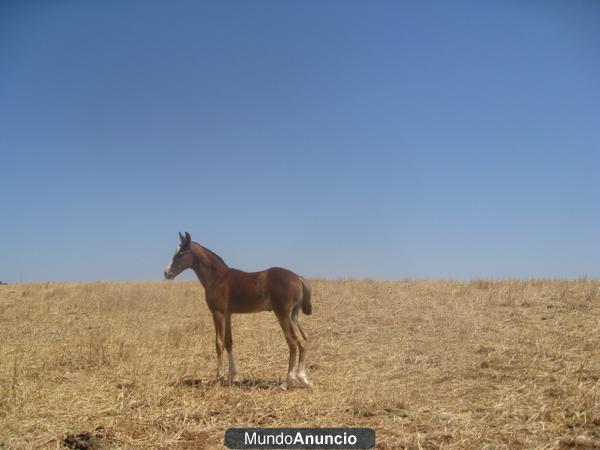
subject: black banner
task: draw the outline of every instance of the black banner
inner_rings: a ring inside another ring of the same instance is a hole
[[[372,449],[375,445],[375,431],[367,428],[229,428],[225,434],[225,446],[230,449]]]

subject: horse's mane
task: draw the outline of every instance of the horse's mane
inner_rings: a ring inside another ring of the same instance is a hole
[[[222,258],[211,250],[195,242],[194,243],[199,246],[204,250],[216,258],[227,268],[229,268],[229,267]]]

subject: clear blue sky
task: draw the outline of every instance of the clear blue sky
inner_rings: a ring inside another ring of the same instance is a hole
[[[79,2],[75,1],[3,2],[0,6],[0,281],[127,279],[159,279],[178,241],[177,231],[190,231],[192,238],[219,253],[231,266],[254,271],[278,264],[309,276],[398,278],[551,277],[600,276],[600,2],[590,1],[508,1],[352,2],[344,1],[158,2],[134,1]]]

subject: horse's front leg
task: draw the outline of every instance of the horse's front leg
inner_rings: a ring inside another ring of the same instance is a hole
[[[231,322],[231,314],[227,314],[226,318],[225,329],[225,348],[228,353],[229,362],[228,373],[228,380],[230,385],[237,373],[235,362],[232,350],[233,341],[232,337]]]
[[[218,311],[213,311],[213,318],[215,326],[215,330],[216,338],[215,340],[217,356],[217,380],[224,380],[223,365],[223,361],[224,339],[226,324],[226,315]]]

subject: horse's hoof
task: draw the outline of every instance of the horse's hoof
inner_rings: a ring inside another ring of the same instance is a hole
[[[289,390],[288,389],[288,383],[286,382],[279,384],[279,388],[285,391]]]
[[[302,385],[307,388],[313,388],[313,384],[306,378],[298,378]]]

